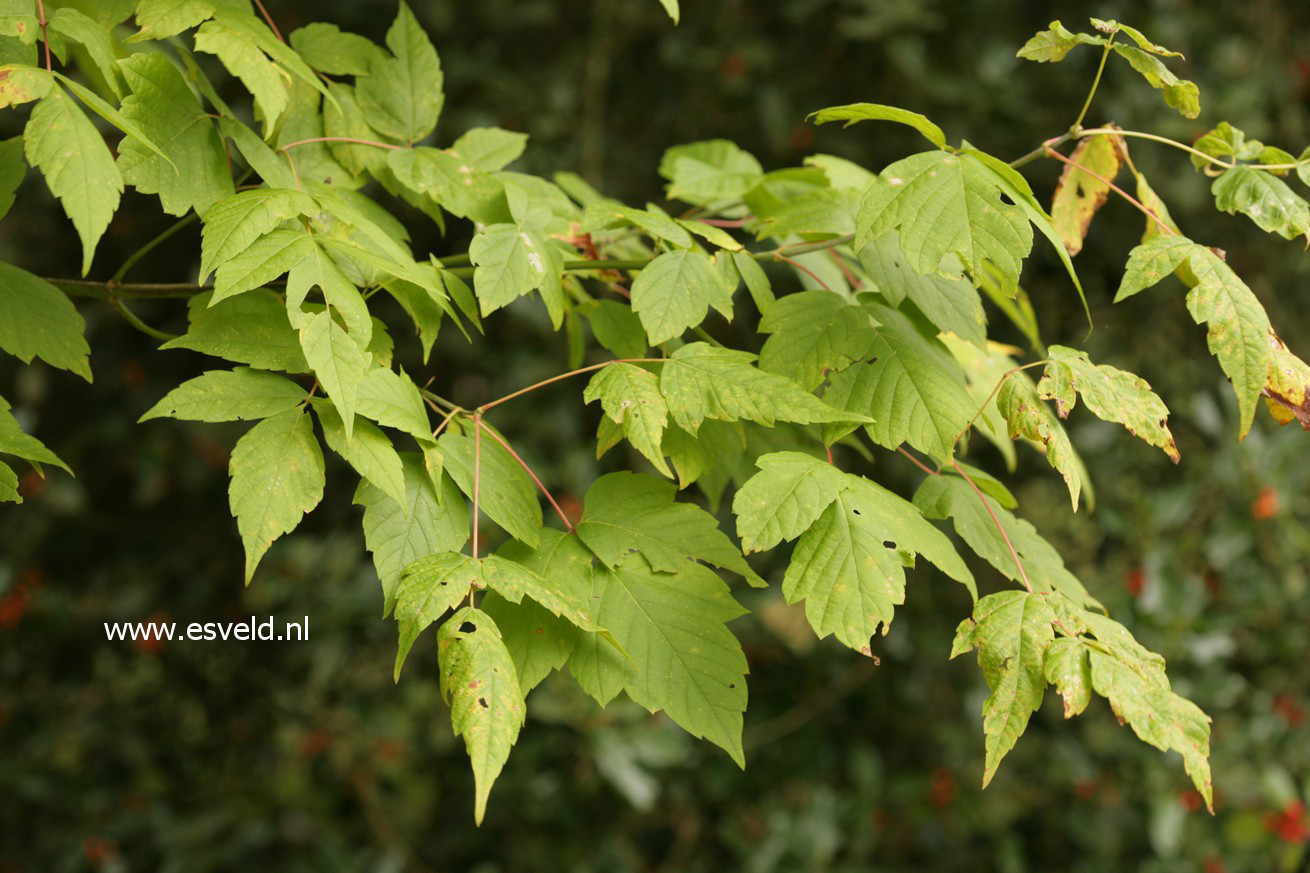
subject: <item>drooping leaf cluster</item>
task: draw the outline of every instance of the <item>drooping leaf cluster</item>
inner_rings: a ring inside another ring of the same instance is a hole
[[[1016,167],[946,134],[923,114],[870,102],[820,110],[815,122],[885,121],[913,127],[932,146],[875,172],[826,154],[774,171],[726,139],[670,147],[659,167],[668,202],[633,206],[605,197],[572,173],[546,179],[509,170],[528,145],[524,134],[493,128],[442,130],[443,74],[437,50],[403,2],[381,45],[323,22],[282,35],[246,0],[109,4],[95,18],[61,7],[44,26],[33,3],[14,0],[1,37],[0,105],[30,109],[24,135],[0,144],[0,213],[9,211],[29,165],[39,171],[83,242],[83,276],[127,186],[157,198],[164,213],[201,222],[202,242],[186,333],[161,344],[227,362],[174,388],[141,417],[253,422],[231,450],[230,507],[245,548],[247,584],[269,548],[323,500],[327,464],[345,463],[359,477],[354,499],[399,644],[396,679],[412,647],[435,635],[442,691],[475,770],[477,819],[525,721],[527,695],[552,672],[564,671],[603,707],[622,694],[744,761],[747,661],[730,623],[744,613],[727,580],[769,586],[745,556],[794,543],[779,585],[786,602],[801,604],[814,631],[866,656],[921,578],[919,558],[967,589],[976,606],[958,632],[953,654],[974,650],[992,693],[983,707],[987,783],[1053,685],[1072,717],[1097,694],[1148,744],[1182,753],[1186,769],[1209,802],[1208,717],[1172,691],[1160,658],[1137,644],[1026,518],[1001,480],[976,466],[980,436],[1013,471],[1017,442],[1039,450],[1066,484],[1075,511],[1092,483],[1062,422],[1079,406],[1179,460],[1164,401],[1140,377],[1041,338],[1033,300],[1019,282],[1038,233],[1066,267],[1075,293],[1083,293],[1072,261],[1125,165],[1135,175],[1144,239],[1129,255],[1118,301],[1177,275],[1187,287],[1186,305],[1236,392],[1245,436],[1262,395],[1278,421],[1310,423],[1310,371],[1274,333],[1262,304],[1215,250],[1185,237],[1128,155],[1129,130],[1074,126],[1063,136],[1065,171],[1047,210]],[[438,340],[478,343],[483,321],[537,305],[567,340],[572,368],[577,405],[598,404],[597,457],[626,443],[640,469],[597,477],[572,519],[494,421],[496,407],[545,383],[467,409],[427,390],[426,375],[396,364],[396,342],[411,342],[426,368]],[[1281,180],[1291,171],[1310,183],[1310,165],[1222,123],[1185,150],[1214,179],[1215,204],[1287,239],[1310,232],[1310,207]],[[64,292],[80,287],[0,263],[0,350],[92,378],[83,320]],[[1126,25],[1093,20],[1097,34],[1071,33],[1056,21],[1020,50],[1020,56],[1050,63],[1082,44],[1122,56],[1189,119],[1200,112],[1196,87],[1168,70],[1169,52]],[[64,465],[0,398],[0,453],[42,467]],[[416,211],[444,230],[458,222],[474,231],[466,253],[416,253],[402,220]],[[911,500],[865,476],[867,456],[892,462],[901,453],[926,474]],[[750,348],[728,348],[714,334],[724,320],[754,320],[760,340]],[[41,63],[42,39],[62,63],[77,44],[92,86]],[[1028,351],[992,341],[988,319],[1001,315],[1031,342]],[[250,100],[231,105],[220,98],[214,75],[238,79]],[[408,322],[384,323],[372,299],[382,293],[397,302]],[[0,462],[0,500],[20,501],[17,472]],[[123,268],[106,287],[130,299]],[[703,505],[732,511],[727,529]]]

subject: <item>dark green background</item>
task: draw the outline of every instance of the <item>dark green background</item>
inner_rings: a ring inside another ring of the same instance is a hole
[[[187,351],[159,352],[102,303],[85,303],[95,387],[59,371],[0,364],[0,390],[79,475],[27,483],[28,504],[0,509],[0,871],[549,871],[1266,871],[1303,869],[1305,842],[1269,818],[1310,794],[1310,673],[1308,436],[1262,421],[1239,447],[1231,395],[1172,282],[1115,309],[1108,304],[1143,219],[1117,201],[1103,211],[1078,262],[1098,326],[1087,344],[1096,359],[1140,372],[1167,400],[1183,465],[1078,413],[1071,430],[1091,469],[1099,506],[1072,517],[1058,478],[1029,452],[1012,478],[1022,506],[1111,612],[1168,659],[1175,686],[1214,716],[1216,818],[1197,810],[1179,760],[1138,743],[1101,703],[1066,724],[1053,694],[987,792],[980,792],[982,679],[970,658],[945,659],[968,598],[950,581],[918,571],[876,667],[829,641],[816,645],[801,616],[773,592],[740,592],[753,614],[734,623],[752,664],[747,770],[630,704],[599,711],[567,680],[550,680],[531,697],[528,723],[494,792],[484,827],[473,828],[471,777],[438,692],[432,640],[419,644],[398,687],[390,679],[396,637],[362,544],[347,471],[331,465],[325,502],[267,557],[252,587],[241,588],[241,546],[226,507],[226,454],[242,428],[134,420],[167,389],[213,364]],[[525,171],[576,170],[608,193],[636,202],[662,198],[655,166],[668,145],[727,136],[776,169],[823,150],[875,167],[922,147],[913,134],[891,126],[813,129],[803,123],[810,110],[863,99],[924,111],[949,134],[1009,159],[1064,129],[1076,114],[1097,61],[1088,49],[1053,67],[1016,61],[1014,49],[1052,18],[1120,17],[1189,57],[1174,68],[1201,85],[1203,114],[1195,123],[1178,117],[1124,64],[1112,63],[1091,117],[1191,140],[1222,118],[1297,154],[1310,139],[1310,10],[1291,0],[1222,4],[1171,0],[1077,4],[903,0],[688,0],[682,27],[673,29],[654,0],[454,0],[415,4],[442,56],[448,97],[437,144],[474,125],[496,124],[531,134]],[[1134,142],[1132,152],[1193,238],[1224,248],[1295,351],[1307,354],[1306,253],[1210,206],[1207,181],[1170,149]],[[494,319],[485,347],[445,334],[427,368],[395,319],[399,356],[459,402],[478,402],[566,368],[563,343],[523,307]],[[549,482],[574,500],[597,474],[590,443],[596,420],[571,382],[506,407],[496,420]],[[0,229],[0,257],[49,277],[77,273],[77,238],[34,173]],[[253,614],[311,620],[309,643],[175,643],[155,652],[103,639],[102,621],[228,621]],[[1024,275],[1049,342],[1083,343],[1082,311],[1058,264],[1040,244]],[[380,40],[394,11],[389,3],[269,2],[283,30],[324,19]],[[166,222],[154,199],[128,193],[91,272],[101,279]],[[178,281],[195,275],[197,236],[183,234],[133,272],[139,280]],[[420,250],[459,251],[470,230],[456,225],[444,241],[421,217],[400,207]],[[907,491],[920,474],[882,453],[871,474]],[[139,306],[150,322],[174,331],[186,324],[180,302]],[[1058,168],[1034,164],[1028,176],[1045,199]],[[751,324],[708,326],[745,343]],[[1263,491],[1277,500],[1271,516],[1251,510]],[[990,449],[970,460],[1004,474]],[[608,466],[641,462],[611,454]]]

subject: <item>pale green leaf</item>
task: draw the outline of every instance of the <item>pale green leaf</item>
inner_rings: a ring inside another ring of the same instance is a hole
[[[661,451],[663,435],[668,422],[668,410],[663,396],[660,392],[658,378],[649,371],[629,363],[613,363],[597,371],[590,381],[584,393],[584,402],[589,403],[599,400],[606,415],[623,429],[624,434],[631,444],[665,476],[673,476]]]
[[[1005,202],[997,173],[975,155],[957,155],[939,151],[918,154],[889,165],[865,194],[859,216],[856,244],[857,250],[885,233],[899,231],[901,247],[913,269],[922,275],[941,271],[943,259],[954,253],[962,260],[977,283],[989,263],[999,272],[1007,289],[1017,285],[1023,260],[1032,248],[1032,230],[1021,206]]]
[[[759,331],[770,335],[760,352],[759,369],[786,376],[808,389],[815,389],[831,371],[839,371],[864,358],[876,338],[868,309],[851,303],[833,291],[813,290],[790,294],[781,298],[765,312],[759,324]]]
[[[503,223],[490,226],[475,236],[469,250],[470,257],[474,266],[474,288],[484,317],[534,290],[543,289],[552,271],[557,276],[562,265],[548,242],[536,230],[513,224]]]
[[[658,173],[670,183],[667,190],[668,197],[696,204],[707,204],[712,202],[738,200],[763,179],[763,172],[758,160],[729,141],[718,139],[672,147],[664,153]]]
[[[1216,208],[1230,214],[1244,214],[1265,232],[1276,233],[1288,240],[1306,235],[1310,228],[1310,205],[1284,182],[1270,173],[1243,166],[1239,166],[1222,173],[1212,185]]]
[[[753,301],[761,314],[772,305],[775,299],[769,278],[755,258],[744,252],[735,252],[733,256],[733,262]]]
[[[660,0],[661,4],[666,12],[671,18],[675,24],[679,23],[680,15],[680,9],[679,0]]]
[[[313,253],[314,241],[303,229],[276,229],[257,239],[245,249],[228,260],[220,262],[215,273],[214,288],[211,305],[259,287],[280,277]]]
[[[452,615],[437,632],[442,694],[450,704],[453,732],[464,739],[475,777],[475,823],[481,824],[490,790],[508,758],[525,718],[524,696],[515,671],[514,663],[492,618],[478,609],[467,607]]]
[[[1062,636],[1050,643],[1045,654],[1043,671],[1046,682],[1055,687],[1063,701],[1065,719],[1080,715],[1089,704],[1092,690],[1088,650],[1079,640]]]
[[[417,385],[405,374],[378,367],[368,371],[358,385],[356,413],[382,425],[395,428],[421,441],[431,441],[431,426]]]
[[[363,295],[337,264],[314,242],[304,258],[290,269],[286,282],[286,301],[289,319],[298,330],[311,320],[312,315],[304,310],[303,304],[312,288],[316,287],[321,291],[324,301],[341,320],[352,340],[362,348],[367,349],[372,338],[373,322]]]
[[[440,551],[456,552],[463,548],[469,537],[469,520],[466,504],[450,476],[441,476],[439,489],[425,467],[423,457],[415,453],[402,453],[406,498],[403,504],[398,503],[367,481],[362,481],[354,496],[354,503],[364,506],[363,527],[366,546],[371,553],[384,593],[384,616],[390,613],[395,601],[396,586],[402,570],[415,560]]]
[[[394,613],[398,626],[399,638],[397,655],[394,668],[394,679],[398,682],[404,661],[421,632],[467,598],[475,587],[482,587],[480,562],[472,558],[453,551],[439,551],[412,562],[402,570],[396,587]]]
[[[593,619],[590,601],[590,590],[584,587],[569,587],[552,577],[548,578],[525,565],[506,557],[503,549],[500,554],[489,555],[481,561],[482,579],[487,587],[512,603],[519,604],[526,597],[550,611],[553,615],[565,619],[582,631],[601,632]],[[552,537],[561,536],[560,532],[552,530],[548,536]]]
[[[676,488],[670,483],[630,472],[618,472],[601,477],[589,489],[585,498],[583,516],[577,527],[577,537],[610,568],[619,566],[629,552],[640,552],[656,572],[677,572],[688,560],[697,559],[744,576],[753,586],[763,587],[763,581],[747,564],[741,552],[719,528],[714,517],[696,506],[675,501]]]
[[[732,295],[710,257],[700,252],[683,250],[662,254],[645,266],[633,283],[631,294],[633,311],[640,317],[651,345],[657,345],[681,335],[684,331],[701,323],[711,307],[730,320],[732,313]]]
[[[754,355],[698,342],[679,348],[663,365],[661,388],[673,420],[694,436],[705,418],[723,421],[750,420],[770,427],[779,420],[801,424],[825,422],[869,422],[863,413],[842,411],[820,400],[787,378],[753,367]]]
[[[125,181],[144,194],[159,194],[164,212],[174,215],[183,215],[193,208],[202,215],[216,202],[234,193],[222,141],[200,103],[190,90],[180,72],[162,54],[140,53],[123,60],[120,65],[132,93],[122,102],[121,113],[141,128],[167,155],[172,165],[132,137],[126,137],[119,145],[118,165]]]
[[[274,540],[296,528],[304,514],[312,510],[322,498],[324,483],[324,460],[309,416],[302,408],[281,413],[260,422],[238,440],[230,459],[231,484],[229,491],[230,508],[237,521],[246,552],[245,581],[249,583],[260,560]]]
[[[1017,57],[1038,62],[1057,62],[1062,60],[1071,50],[1079,45],[1105,45],[1106,41],[1105,37],[1071,32],[1057,20],[1050,23],[1046,30],[1040,31],[1031,38],[1017,52]]]
[[[738,490],[732,507],[737,519],[737,531],[746,552],[769,550],[782,541],[795,539],[814,524],[841,491],[846,481],[841,471],[819,459],[796,452],[779,452],[761,456],[756,462],[760,471],[753,476]]]
[[[116,67],[117,56],[108,30],[97,22],[75,8],[63,7],[54,11],[46,23],[50,36],[66,38],[82,45],[106,84],[116,97],[122,97],[122,90]]]
[[[0,348],[27,364],[37,357],[52,366],[78,374],[89,382],[92,378],[88,358],[90,349],[84,337],[85,323],[68,297],[57,288],[39,277],[10,264],[0,262]]]
[[[871,120],[888,121],[910,126],[939,148],[943,148],[946,143],[945,135],[937,125],[921,114],[892,106],[869,103],[858,103],[827,108],[809,115],[807,120],[820,124],[836,121],[844,121],[846,127],[861,121]]]
[[[613,300],[602,299],[583,310],[597,340],[602,346],[621,358],[635,358],[645,356],[648,348],[646,335],[640,320],[628,306]]]
[[[356,418],[353,431],[349,440],[341,418],[335,407],[326,401],[316,399],[314,404],[328,447],[344,459],[360,476],[380,489],[398,505],[405,506],[407,494],[403,462],[388,437],[371,422],[362,418]]]
[[[448,431],[441,436],[438,444],[445,456],[446,470],[471,501],[475,491],[475,464],[477,469],[479,508],[493,521],[516,539],[534,547],[540,542],[542,523],[541,508],[533,481],[526,472],[495,439],[485,432],[479,437],[480,451],[472,434],[456,434]]]
[[[0,396],[0,454],[13,455],[38,465],[47,464],[60,467],[66,471],[71,472],[67,464],[39,440],[21,429],[17,420],[10,411],[10,404]]]
[[[1085,352],[1054,344],[1048,350],[1047,356],[1050,361],[1037,388],[1043,398],[1054,400],[1059,414],[1064,419],[1074,407],[1077,395],[1081,395],[1088,408],[1102,420],[1118,423],[1149,444],[1161,448],[1176,464],[1180,456],[1167,424],[1168,408],[1145,380],[1131,373],[1106,365],[1093,364]]]
[[[277,228],[285,221],[314,214],[318,208],[314,200],[298,191],[282,189],[261,188],[239,193],[215,203],[205,216],[202,234],[201,259],[199,281],[203,283],[215,269],[246,251],[256,240]]]
[[[302,387],[283,376],[265,371],[242,367],[231,370],[213,370],[187,381],[172,390],[140,417],[138,422],[165,417],[177,419],[211,422],[251,420],[266,418],[292,410],[304,403],[308,396]]]
[[[504,169],[522,155],[528,142],[528,134],[495,128],[479,128],[469,129],[454,142],[449,150],[451,154],[479,171],[492,172]]]
[[[7,108],[42,99],[48,95],[53,85],[53,78],[51,74],[43,70],[20,64],[0,64],[0,108]]]
[[[364,352],[359,347],[332,318],[330,311],[322,311],[300,329],[301,346],[307,361],[341,416],[347,443],[352,439],[358,387],[371,363],[371,356]]]
[[[1178,77],[1155,55],[1136,47],[1117,42],[1110,47],[1127,60],[1131,66],[1141,74],[1152,87],[1162,91],[1166,104],[1178,110],[1185,118],[1194,119],[1200,114],[1199,90],[1195,83]]]
[[[986,318],[978,290],[966,279],[949,277],[938,273],[920,274],[909,267],[906,256],[901,250],[898,235],[891,232],[860,249],[860,263],[876,289],[889,305],[899,307],[903,300],[909,299],[928,320],[942,332],[950,332],[981,347],[986,343]]]
[[[878,327],[874,329],[875,338],[866,351],[867,360],[832,376],[823,400],[835,407],[847,410],[852,417],[862,415],[874,421],[865,429],[876,443],[892,450],[905,443],[945,463],[954,455],[956,437],[967,428],[974,408],[960,367],[943,344],[919,330],[901,311],[871,302],[867,306]],[[847,432],[850,428],[832,428],[827,437]]]
[[[291,326],[282,300],[268,289],[256,289],[209,307],[212,294],[206,293],[190,298],[188,315],[191,324],[186,333],[163,344],[160,349],[184,348],[260,369],[302,373],[310,370],[301,350],[298,333]]]
[[[1004,756],[1012,749],[1024,731],[1032,714],[1040,707],[1045,688],[1044,661],[1046,650],[1054,638],[1052,625],[1057,618],[1042,597],[1019,591],[1004,591],[982,598],[975,606],[972,618],[960,623],[952,651],[952,658],[976,648],[978,661],[992,694],[983,703],[983,727],[986,740],[986,755],[982,785],[987,787]]]
[[[1197,282],[1186,295],[1187,307],[1195,322],[1207,324],[1208,347],[1232,383],[1238,400],[1240,437],[1245,438],[1253,419],[1259,396],[1266,383],[1272,356],[1268,336],[1271,328],[1265,310],[1251,290],[1214,251],[1180,236],[1160,236],[1134,248],[1130,255],[1123,280],[1115,298],[1117,302],[1155,284],[1186,263]]]
[[[213,54],[233,76],[237,77],[254,98],[255,114],[262,123],[266,137],[271,134],[289,104],[290,76],[270,59],[253,36],[245,30],[231,26],[234,20],[209,20],[201,25],[194,37],[195,51]]]
[[[443,75],[436,51],[407,5],[401,1],[397,15],[386,36],[386,43],[394,57],[375,58],[370,64],[370,75],[359,80],[356,86],[356,96],[365,120],[374,129],[398,141],[412,144],[427,137],[435,127],[444,103]]]
[[[82,275],[88,272],[98,243],[118,206],[124,186],[122,177],[109,149],[100,133],[82,111],[62,89],[55,87],[34,108],[25,129],[24,139],[27,161],[42,173],[51,192],[58,199],[77,230],[83,246]]]
[[[726,584],[709,569],[688,561],[674,574],[654,572],[640,555],[627,557],[616,569],[597,568],[594,592],[597,623],[609,629],[628,659],[610,651],[605,667],[609,684],[620,676],[622,689],[636,702],[651,711],[663,710],[693,736],[704,738],[726,750],[741,767],[745,762],[741,741],[742,715],[746,707],[746,658],[726,623],[746,612],[733,599]],[[580,644],[569,661],[572,669],[576,658],[585,667],[589,650]],[[605,643],[597,642],[593,652]]]
[[[486,592],[479,607],[496,621],[515,667],[524,694],[533,689],[551,673],[564,667],[578,640],[579,632],[568,622],[553,615],[543,607],[532,601],[513,605],[494,592]],[[584,576],[590,595],[590,574],[589,569]]]
[[[1082,475],[1073,446],[1066,432],[1046,405],[1031,380],[1016,372],[1002,384],[995,398],[997,411],[1006,421],[1008,434],[1011,439],[1025,438],[1041,446],[1050,465],[1062,475],[1069,493],[1073,510],[1077,511],[1082,485]]]
[[[353,76],[368,76],[371,64],[382,59],[383,54],[380,48],[368,39],[353,33],[341,31],[336,25],[315,21],[290,33],[290,44],[309,66],[328,75]]]

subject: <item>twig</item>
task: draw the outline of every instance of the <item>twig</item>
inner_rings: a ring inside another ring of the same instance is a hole
[[[122,301],[114,300],[112,304],[130,325],[142,333],[162,342],[167,342],[177,338],[176,335],[154,328],[143,321]]]
[[[1036,593],[1028,578],[1024,567],[1006,531],[988,502],[985,496],[973,480],[963,469],[956,460],[952,459],[952,464],[956,470],[972,488],[978,497],[1000,533],[1016,565],[1022,584],[1031,595]]]
[[[636,363],[659,362],[666,360],[665,358],[629,358],[627,359],[618,359],[566,372],[541,381],[484,404],[477,408],[479,413],[484,413],[497,406],[508,401],[558,381],[597,370],[614,363]]]
[[[45,70],[52,71],[52,66],[51,53],[47,29],[48,23],[44,9],[43,0],[36,0],[39,16],[39,22],[42,32],[42,36],[44,47]]]
[[[922,471],[932,476],[936,476],[940,475],[939,471],[934,470],[923,463],[911,454],[903,447],[898,447],[897,451],[908,459]]]
[[[564,512],[551,493],[532,469],[510,445],[506,440],[489,427],[481,423],[481,418],[477,417],[478,424],[485,429],[488,435],[501,445],[528,474],[541,492],[549,502],[570,532],[575,530],[574,525]]]
[[[1166,236],[1177,235],[1173,228],[1167,224],[1152,210],[1108,179],[1058,152],[1051,147],[1046,147],[1046,154],[1074,168],[1099,181],[1133,205],[1154,221]]]
[[[286,42],[281,32],[263,4],[260,0],[254,0],[256,6],[278,40],[284,43]]]

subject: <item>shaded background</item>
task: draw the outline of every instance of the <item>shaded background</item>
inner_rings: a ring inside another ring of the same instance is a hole
[[[946,661],[952,631],[969,606],[958,586],[920,570],[891,635],[877,641],[880,667],[814,635],[774,591],[739,593],[754,613],[734,623],[752,664],[746,769],[629,703],[599,711],[566,679],[549,679],[530,699],[528,724],[494,792],[484,827],[472,827],[471,775],[438,693],[435,646],[419,646],[399,687],[391,684],[395,624],[378,620],[380,592],[362,543],[347,470],[331,464],[325,502],[269,554],[252,587],[241,587],[241,547],[226,504],[226,455],[242,428],[134,420],[167,390],[214,363],[186,351],[160,352],[101,303],[82,304],[93,351],[94,389],[61,372],[0,362],[0,390],[79,475],[24,480],[25,506],[0,508],[0,870],[591,871],[1265,871],[1304,869],[1309,788],[1310,542],[1306,436],[1261,420],[1244,445],[1236,445],[1234,404],[1176,285],[1108,306],[1142,218],[1122,203],[1108,204],[1077,262],[1096,315],[1093,357],[1143,374],[1167,401],[1184,462],[1177,468],[1120,431],[1076,415],[1071,431],[1092,472],[1099,505],[1071,516],[1060,480],[1027,452],[1015,477],[1022,515],[1034,520],[1109,611],[1168,659],[1176,687],[1213,715],[1217,816],[1200,811],[1179,762],[1137,742],[1101,702],[1066,724],[1053,694],[986,793],[981,791],[983,682],[972,659]],[[667,145],[721,135],[736,140],[772,170],[822,150],[878,167],[922,145],[894,126],[815,130],[802,121],[815,108],[863,99],[906,106],[1001,157],[1015,157],[1068,126],[1097,63],[1089,49],[1054,67],[1016,61],[1014,49],[1057,14],[1077,30],[1086,15],[1123,18],[1190,58],[1175,67],[1202,87],[1202,119],[1179,118],[1124,63],[1111,63],[1090,121],[1110,120],[1191,140],[1222,118],[1297,154],[1309,140],[1310,10],[1293,0],[1221,4],[1167,0],[1073,4],[947,0],[699,0],[674,30],[653,0],[416,2],[443,59],[448,97],[438,144],[475,125],[496,124],[532,134],[522,170],[577,170],[608,193],[636,202],[662,198],[655,166]],[[1211,208],[1207,181],[1171,150],[1133,143],[1133,155],[1193,238],[1223,247],[1296,351],[1307,352],[1303,250]],[[492,320],[491,356],[446,333],[427,368],[399,329],[397,356],[459,402],[494,396],[565,368],[563,344],[528,307]],[[563,385],[506,407],[498,421],[547,481],[577,496],[593,478],[594,409],[581,413],[580,385]],[[0,232],[0,256],[49,277],[76,273],[77,239],[34,173]],[[309,643],[106,643],[103,621],[234,621],[252,614],[310,620]],[[1048,342],[1083,342],[1083,316],[1057,262],[1039,249],[1024,272]],[[390,3],[268,2],[283,31],[322,19],[380,40],[393,14]],[[91,271],[102,279],[166,222],[153,198],[128,193]],[[199,238],[182,234],[132,273],[142,281],[192,277]],[[458,251],[470,230],[455,225],[448,239],[401,205],[419,250]],[[915,470],[880,453],[873,475],[904,492],[916,484]],[[148,321],[176,332],[186,325],[181,302],[139,306]],[[1058,168],[1034,165],[1028,176],[1046,197]],[[1004,465],[988,448],[970,459],[1000,474]],[[710,322],[720,337],[744,329]]]

